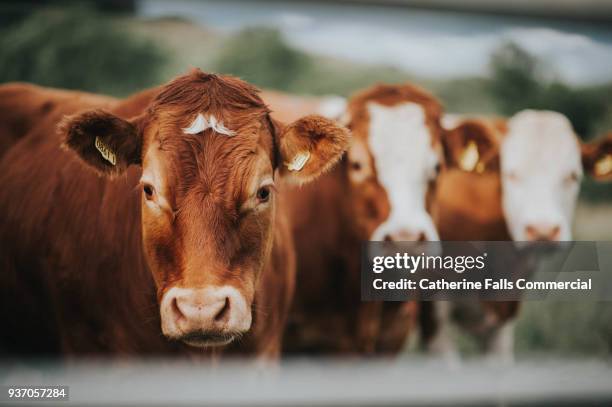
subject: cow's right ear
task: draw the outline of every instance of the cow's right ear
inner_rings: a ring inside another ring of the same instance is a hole
[[[582,144],[582,162],[585,173],[599,181],[612,181],[612,133],[610,133],[602,139],[586,144]]]
[[[102,175],[113,176],[121,174],[132,164],[140,164],[141,158],[142,140],[138,118],[130,121],[118,117],[110,113],[100,110],[94,110],[71,116],[65,117],[58,128],[63,140],[63,147],[75,151],[82,160]]]
[[[482,173],[486,171],[495,171],[499,169],[499,141],[495,129],[488,125],[478,120],[464,120],[451,130],[444,130],[442,134],[446,167],[450,169],[457,168],[467,172]]]

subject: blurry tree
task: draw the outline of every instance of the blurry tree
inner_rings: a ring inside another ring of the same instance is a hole
[[[490,61],[491,77],[491,90],[502,112],[509,115],[528,107],[535,107],[540,93],[540,80],[538,77],[538,61],[527,52],[512,42],[508,42],[503,44],[496,50],[492,53]]]
[[[294,49],[285,43],[281,34],[277,30],[265,28],[247,28],[227,40],[215,63],[215,69],[221,73],[236,75],[247,81],[262,87],[274,88],[281,90],[289,90],[292,82],[307,72],[310,68],[310,58],[304,53]]]
[[[118,25],[107,17],[89,9],[81,8],[48,8],[36,12],[18,24],[10,27],[3,32],[0,38],[0,82],[11,81],[27,81],[43,85],[100,92],[109,94],[122,95],[156,84],[160,82],[159,72],[165,62],[165,58],[161,50],[153,43],[136,37],[122,30]]]
[[[588,139],[597,135],[593,133],[598,123],[606,114],[608,107],[606,103],[606,95],[595,88],[572,88],[560,82],[555,81],[549,84],[541,90],[540,100],[536,107],[543,108],[560,112],[566,115],[571,121],[576,132],[583,138]]]
[[[549,81],[544,78],[542,64],[533,56],[512,42],[503,44],[492,54],[490,62],[491,77],[490,84],[490,90],[502,113],[507,115],[511,115],[521,110],[531,108],[557,111],[567,116],[572,123],[577,133],[586,138],[592,137],[600,122],[604,120],[609,108],[612,104],[612,98],[606,87],[578,88],[571,87],[557,80]]]

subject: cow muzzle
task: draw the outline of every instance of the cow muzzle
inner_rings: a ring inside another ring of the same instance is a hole
[[[250,307],[243,296],[236,288],[228,286],[221,287],[193,288],[184,288],[174,287],[170,289],[163,295],[160,308],[162,331],[166,337],[175,340],[179,340],[191,346],[200,347],[220,346],[228,344],[245,333],[250,329],[252,318]]]

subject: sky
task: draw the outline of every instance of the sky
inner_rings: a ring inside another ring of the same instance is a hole
[[[140,0],[139,13],[145,17],[182,16],[209,28],[225,32],[232,32],[248,26],[278,27],[290,44],[305,51],[362,63],[382,64],[399,68],[422,77],[445,78],[486,75],[490,53],[502,42],[512,40],[533,54],[545,60],[548,74],[574,85],[596,84],[612,80],[612,28],[600,24],[531,18],[472,14],[383,6],[360,6],[330,2],[293,2],[234,0],[180,0],[171,2],[162,0]]]

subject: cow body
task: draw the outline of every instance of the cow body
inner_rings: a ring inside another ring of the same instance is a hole
[[[156,191],[153,201],[149,184],[142,190],[145,175],[162,167],[150,163],[161,158],[150,153],[162,130],[167,134],[165,143],[207,143],[204,155],[182,156],[182,161],[164,164],[190,165],[188,160],[213,160],[213,151],[224,148],[237,155],[242,145],[260,141],[262,148],[278,148],[269,143],[269,127],[256,127],[262,134],[258,140],[251,131],[227,137],[219,133],[220,126],[182,135],[155,120],[173,110],[197,107],[213,92],[232,91],[213,102],[229,101],[218,110],[237,102],[245,110],[250,102],[265,125],[267,112],[248,85],[195,71],[160,89],[149,90],[123,101],[95,95],[38,88],[28,90],[30,100],[52,106],[12,144],[0,161],[0,209],[5,215],[0,227],[2,310],[3,329],[1,350],[9,354],[160,354],[180,352],[202,355],[231,352],[271,357],[278,356],[285,319],[293,295],[295,263],[293,244],[281,197],[262,195],[263,186],[257,190],[257,199],[265,199],[253,213],[251,199],[242,202],[241,217],[263,216],[260,221],[241,221],[238,235],[218,222],[233,211],[230,205],[215,224],[214,242],[182,222],[206,226],[211,214],[194,210],[199,205],[221,205],[223,201],[208,201],[214,197],[197,194],[196,184],[182,186],[183,199],[176,192]],[[112,178],[99,176],[101,170],[119,171],[126,139],[105,139],[103,146],[112,152],[100,157],[91,145],[87,133],[106,125],[111,133],[127,125],[122,119],[152,115],[156,108],[158,114],[146,122],[142,159],[134,155],[134,164]],[[156,202],[171,202],[175,206],[180,198],[183,202],[165,224]],[[225,295],[225,304],[212,321],[207,314],[211,297]],[[246,253],[252,252],[257,260],[254,279],[249,284]],[[245,178],[264,165],[269,153],[251,157],[260,167],[243,168]],[[229,345],[209,347],[200,345],[219,338],[220,334]],[[159,239],[166,239],[159,228],[172,228],[169,244],[161,245]],[[252,123],[226,117],[226,121],[241,129]],[[81,158],[97,163],[98,173],[84,167]],[[225,328],[244,329],[237,341]],[[104,108],[106,112],[95,111],[64,118],[91,108]],[[216,192],[231,191],[227,179]],[[77,143],[84,143],[91,156],[84,156]],[[73,152],[59,146],[63,143],[81,154],[80,160]],[[191,334],[187,329],[214,329],[211,334],[198,330]],[[261,229],[262,221],[270,223],[270,232]],[[219,168],[211,167],[208,177],[215,177]],[[300,132],[284,136],[287,144]],[[219,256],[232,256],[224,266]],[[314,127],[321,121],[299,122]],[[210,253],[201,261],[197,251]],[[64,123],[59,133],[55,129],[62,119]],[[197,88],[211,89],[198,95]],[[272,130],[272,138],[278,137],[278,130]],[[186,96],[194,101],[184,105]],[[220,267],[239,267],[225,271]],[[164,306],[169,297],[174,303]],[[194,297],[203,291],[206,297]],[[188,206],[197,197],[195,206]]]

